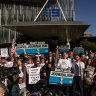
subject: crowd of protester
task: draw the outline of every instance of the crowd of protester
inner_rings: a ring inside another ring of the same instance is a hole
[[[70,52],[58,53],[58,58],[56,58],[56,53],[51,51],[47,54],[44,54],[41,56],[37,54],[37,55],[35,54],[29,55],[26,53],[18,55],[15,53],[11,52],[9,55],[9,57],[4,57],[0,56],[0,82],[3,82],[1,83],[0,84],[0,96],[4,96],[5,93],[5,96],[24,96],[25,93],[27,96],[28,96],[25,92],[22,93],[18,85],[19,83],[20,85],[23,81],[26,84],[27,90],[26,92],[29,94],[33,93],[37,90],[36,89],[34,84],[28,84],[28,77],[29,73],[27,69],[27,66],[30,65],[32,69],[33,68],[40,68],[40,80],[47,80],[45,81],[49,82],[49,79],[51,70],[53,70],[58,67],[59,68],[63,69],[64,71],[68,70],[72,70],[73,74],[74,72],[74,77],[73,84],[71,89],[72,93],[73,96],[96,96],[96,87],[95,89],[96,81],[96,61],[96,53],[85,51],[86,52],[81,54],[79,53],[73,53],[72,51]],[[12,68],[13,67],[17,67],[19,69],[17,73],[17,74],[10,76],[3,74],[2,69],[3,68],[7,66],[5,66],[7,62],[13,62]],[[88,73],[87,66],[90,66],[95,69],[94,70],[93,74],[91,75]],[[7,88],[2,87],[1,89],[1,85],[4,83],[6,87]],[[6,79],[7,77],[7,84],[5,84]],[[58,63],[55,62],[58,61]],[[57,95],[60,96],[62,95]],[[66,94],[65,92],[64,94]],[[59,60],[56,60],[57,59]],[[64,89],[63,90],[64,92]]]

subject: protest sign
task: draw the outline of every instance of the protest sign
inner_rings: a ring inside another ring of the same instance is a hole
[[[87,71],[89,72],[89,76],[93,77],[91,76],[94,74],[95,68],[91,66],[87,66]]]
[[[59,52],[69,52],[70,49],[66,46],[61,45],[59,48]]]
[[[40,79],[40,68],[29,68],[29,84],[36,84]]]
[[[28,64],[26,65],[27,73],[29,73],[29,68],[31,68],[35,65],[33,64]]]
[[[21,54],[25,52],[28,54],[41,53],[48,53],[49,51],[49,45],[47,44],[44,43],[46,42],[32,42],[29,44],[24,43],[26,44],[18,44],[15,48],[15,50],[17,54]]]
[[[26,91],[26,87],[25,83],[21,83],[23,84],[19,84],[19,89],[20,87],[21,93],[22,93]]]
[[[73,50],[74,53],[84,53],[84,48],[82,47],[75,47]]]
[[[5,65],[5,67],[12,67],[13,66],[13,62],[7,62]]]
[[[6,48],[1,48],[1,56],[4,57],[8,57],[8,49]]]
[[[61,72],[59,71],[51,71],[50,77],[49,80],[50,85],[51,83],[58,84],[72,84],[73,82],[73,80],[74,74],[70,72],[72,71],[64,71],[66,72],[62,71]]]

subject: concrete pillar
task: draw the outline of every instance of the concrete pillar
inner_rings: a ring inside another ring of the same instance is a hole
[[[8,34],[9,32],[8,37],[8,42],[9,44],[11,40],[10,39],[11,30],[9,28],[9,30]]]
[[[16,30],[15,28],[14,34],[14,38],[16,41]]]
[[[16,7],[15,9],[16,5],[15,4],[15,0],[14,1],[14,15],[16,11]]]
[[[22,8],[21,4],[20,3],[20,16],[22,13],[21,9],[22,11],[21,7]]]
[[[5,25],[7,25],[8,16],[8,12],[6,8],[5,9]]]
[[[23,23],[24,21],[24,13],[23,15]]]
[[[19,21],[18,14],[18,8],[17,11],[17,23]]]
[[[1,25],[1,8],[0,10],[0,27]]]

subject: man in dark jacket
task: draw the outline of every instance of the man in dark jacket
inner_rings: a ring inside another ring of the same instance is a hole
[[[49,81],[50,71],[51,73],[51,66],[53,66],[49,63],[47,64],[46,64],[43,66],[41,71],[40,74],[41,79],[45,79],[45,80]]]

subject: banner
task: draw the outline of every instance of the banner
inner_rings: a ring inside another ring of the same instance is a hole
[[[1,48],[1,56],[4,57],[8,57],[8,49],[6,48]]]
[[[72,71],[60,71],[62,72],[58,71],[51,71],[50,78],[49,79],[49,83],[52,84],[72,84],[73,82],[73,80],[74,74],[70,72]]]
[[[74,53],[84,53],[84,48],[80,47],[75,47],[73,50]]]
[[[16,48],[15,46],[16,49],[15,50],[17,54],[21,54],[25,52],[28,54],[35,54],[39,52],[40,53],[48,53],[49,51],[49,45],[44,43],[45,42],[32,42],[29,44],[24,43],[26,44],[17,44]]]
[[[70,49],[66,46],[61,45],[59,48],[59,52],[69,52]]]
[[[36,84],[40,79],[40,68],[29,68],[29,84]]]

